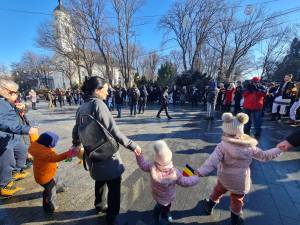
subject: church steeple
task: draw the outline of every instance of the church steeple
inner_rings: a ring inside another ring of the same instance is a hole
[[[66,11],[62,3],[62,0],[58,0],[58,6],[53,10],[55,11],[59,10],[60,11]]]

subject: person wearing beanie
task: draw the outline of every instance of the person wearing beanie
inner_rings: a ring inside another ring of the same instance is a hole
[[[243,113],[238,113],[236,117],[229,113],[223,113],[222,118],[223,123],[222,126],[223,134],[221,142],[218,144],[213,152],[200,168],[197,169],[195,173],[200,177],[209,175],[216,167],[217,169],[217,175],[218,181],[209,199],[205,199],[205,210],[208,215],[212,214],[214,208],[224,194],[229,191],[231,200],[230,206],[231,210],[231,225],[240,225],[244,224],[242,217],[242,208],[244,204],[244,196],[249,192],[251,183],[250,166],[252,158],[265,162],[273,159],[281,154],[286,149],[274,148],[264,151],[257,147],[257,140],[244,133],[244,125],[248,122],[249,118],[247,114]]]
[[[262,114],[264,104],[264,100],[267,93],[267,91],[265,87],[260,83],[260,81],[259,77],[253,77],[249,83],[246,87],[243,93],[244,100],[243,107],[244,111],[249,117],[248,123],[246,123],[245,127],[244,132],[249,135],[251,130],[252,122],[253,121],[254,126],[255,130],[255,134],[254,135],[258,140],[261,134]]]
[[[172,160],[172,153],[165,141],[160,140],[155,142],[153,146],[154,154],[152,162],[145,160],[141,151],[135,153],[138,165],[144,171],[150,173],[151,183],[151,187],[152,195],[154,199],[157,203],[154,209],[154,214],[160,225],[165,225],[170,223],[172,219],[170,212],[171,204],[176,196],[175,186],[177,184],[184,187],[187,187],[195,185],[199,182],[199,177],[195,176],[187,177],[183,176],[179,170],[174,167]]]
[[[58,176],[56,176],[56,171],[58,166],[58,162],[65,160],[65,159],[77,156],[78,152],[75,148],[69,150],[63,153],[59,154],[56,153],[55,147],[59,139],[58,135],[52,132],[48,132],[42,133],[39,137],[36,135],[31,135],[30,138],[31,143],[29,148],[29,152],[33,157],[33,169],[34,173],[35,181],[39,184],[44,188],[43,195],[43,208],[45,212],[49,214],[53,214],[56,208],[56,188],[58,181]]]

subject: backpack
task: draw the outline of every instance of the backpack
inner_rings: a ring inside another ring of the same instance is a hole
[[[95,117],[95,113],[96,105],[94,100],[93,105],[94,111],[90,114],[84,114],[80,115],[78,129],[79,138],[84,148],[85,152],[83,156],[83,161],[84,167],[87,171],[86,161],[85,157],[89,157],[92,163],[97,162],[103,161],[109,159],[118,151],[119,147],[119,143],[115,139],[109,132]]]

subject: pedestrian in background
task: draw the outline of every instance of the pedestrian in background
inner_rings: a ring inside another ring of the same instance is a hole
[[[31,89],[28,96],[30,99],[32,103],[32,108],[33,110],[37,110],[36,106],[37,100],[37,96],[36,92],[32,89]]]
[[[146,106],[147,103],[148,93],[145,85],[144,84],[141,88],[140,92],[139,107],[139,114],[144,113]]]
[[[209,120],[213,120],[214,118],[214,116],[216,104],[218,93],[217,82],[214,80],[209,83],[209,84],[207,96],[206,100],[207,108],[207,115],[206,119]]]
[[[124,101],[124,98],[122,89],[121,89],[118,87],[115,92],[115,99],[116,107],[118,114],[117,118],[121,118],[121,113]]]
[[[257,139],[259,138],[261,134],[262,114],[263,107],[264,103],[264,99],[266,95],[267,90],[266,89],[260,82],[260,78],[258,77],[253,77],[246,87],[243,93],[244,101],[243,105],[244,111],[248,116],[249,117],[249,121],[245,125],[245,133],[249,135],[250,135],[251,127],[253,122],[255,130],[254,134]]]
[[[163,91],[162,95],[161,96],[161,105],[160,109],[157,114],[157,118],[160,118],[160,114],[164,109],[166,114],[166,115],[168,119],[172,119],[173,118],[169,115],[168,110],[168,86],[166,86]]]

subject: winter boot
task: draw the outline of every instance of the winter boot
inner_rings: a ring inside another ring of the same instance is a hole
[[[153,214],[156,220],[158,221],[161,213],[161,207],[157,204],[156,204],[153,210]]]
[[[23,188],[15,186],[13,181],[11,181],[4,187],[0,187],[0,199],[3,199],[12,197],[18,192],[22,190],[23,190]]]
[[[160,214],[159,219],[159,225],[168,225],[172,223],[173,219],[170,213],[168,213],[168,214],[164,216],[165,215]]]
[[[277,120],[280,121],[281,121],[281,114],[278,114]]]
[[[276,121],[276,113],[272,113],[271,116],[270,122],[271,121]]]
[[[216,205],[216,203],[210,199],[204,199],[205,205],[205,213],[206,211],[207,215],[211,215],[213,212],[213,210]]]
[[[18,172],[13,172],[13,180],[16,181],[21,180],[29,176],[30,174],[30,173],[23,170],[22,170]]]
[[[231,213],[231,225],[244,225],[244,221],[241,217],[241,216],[236,214],[232,212]]]

